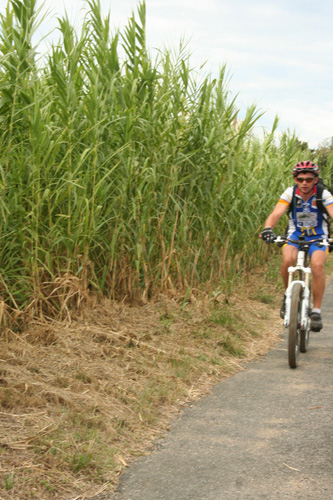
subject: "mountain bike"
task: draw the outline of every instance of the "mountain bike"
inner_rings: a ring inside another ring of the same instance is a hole
[[[320,246],[330,247],[330,243],[327,239],[323,238],[306,241],[303,236],[298,240],[293,240],[284,236],[279,236],[273,241],[281,247],[288,242],[297,244],[299,248],[296,265],[288,267],[288,286],[285,295],[285,306],[284,327],[288,332],[288,360],[290,368],[296,368],[299,363],[299,352],[305,353],[308,349],[310,333],[310,316],[312,308],[311,289],[311,269],[309,266],[309,260],[308,251],[311,244],[315,242]]]

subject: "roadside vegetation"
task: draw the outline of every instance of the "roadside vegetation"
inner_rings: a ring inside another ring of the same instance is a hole
[[[102,18],[99,0],[87,0],[87,16],[79,34],[66,17],[59,19],[59,41],[51,45],[47,54],[39,54],[35,35],[44,15],[36,0],[11,0],[0,16],[0,318],[1,337],[0,411],[4,432],[0,440],[0,489],[2,499],[57,498],[83,498],[87,494],[114,488],[118,473],[166,427],[171,412],[209,390],[214,382],[242,367],[242,361],[261,355],[278,340],[272,322],[280,286],[274,251],[258,239],[265,217],[275,203],[277,194],[290,183],[290,167],[304,155],[304,144],[288,132],[276,137],[277,121],[258,139],[253,130],[261,111],[251,104],[241,117],[236,99],[228,91],[228,72],[224,65],[216,77],[192,67],[187,44],[180,42],[178,49],[161,49],[152,55],[146,46],[145,3],[141,2],[122,33],[112,32],[111,17]],[[325,155],[325,166],[331,169],[332,155]]]
[[[111,298],[143,301],[162,291],[193,287],[215,279],[228,286],[241,269],[250,269],[262,262],[264,250],[257,238],[263,219],[282,187],[298,154],[299,140],[285,133],[277,142],[274,136],[277,120],[262,142],[252,135],[252,129],[260,113],[255,106],[250,106],[243,117],[238,116],[236,100],[229,95],[225,66],[216,78],[204,75],[204,70],[192,68],[186,47],[181,43],[178,51],[160,50],[153,59],[145,45],[145,3],[138,4],[138,14],[130,18],[123,34],[112,34],[110,18],[102,18],[98,0],[84,2],[89,9],[81,32],[77,34],[66,17],[59,20],[60,43],[52,45],[47,55],[38,56],[38,46],[33,44],[34,34],[42,19],[42,12],[36,10],[36,0],[11,0],[5,13],[1,15],[0,162],[0,261],[1,273],[0,292],[4,305],[3,319],[19,324],[34,317],[67,316],[66,308],[80,300],[79,291],[68,297],[69,288],[92,291]],[[125,52],[125,59],[121,62],[118,52]]]
[[[217,289],[208,293],[194,289],[190,294],[179,293],[162,295],[143,305],[129,305],[106,298],[86,306],[79,312],[72,311],[72,321],[54,322],[47,325],[34,323],[22,333],[7,332],[1,339],[0,402],[0,498],[4,500],[58,500],[109,499],[118,483],[120,474],[136,458],[152,449],[155,441],[166,433],[173,419],[183,408],[209,392],[217,382],[245,368],[247,362],[259,358],[280,341],[281,327],[278,314],[281,294],[273,276],[256,269],[245,283],[237,282],[237,291],[226,296]]]

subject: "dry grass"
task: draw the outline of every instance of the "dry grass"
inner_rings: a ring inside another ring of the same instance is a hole
[[[266,284],[263,276],[256,275],[244,288],[241,295],[228,300],[220,294],[205,294],[195,290],[185,296],[161,297],[153,303],[134,307],[105,300],[101,303],[87,305],[69,321],[47,325],[35,324],[23,334],[16,334],[8,330],[1,335],[0,346],[1,367],[0,374],[0,418],[2,422],[0,440],[0,496],[1,500],[52,499],[79,499],[90,498],[104,491],[109,492],[116,486],[119,474],[135,457],[148,451],[156,437],[168,429],[170,418],[186,404],[206,394],[216,382],[244,368],[247,361],[265,354],[279,340],[281,327],[278,317],[279,296],[275,288]]]

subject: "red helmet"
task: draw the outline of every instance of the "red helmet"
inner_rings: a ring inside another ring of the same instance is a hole
[[[294,178],[298,176],[301,173],[310,173],[317,177],[319,176],[319,167],[314,163],[310,161],[308,161],[302,162],[304,161],[297,163],[293,168],[292,172]]]

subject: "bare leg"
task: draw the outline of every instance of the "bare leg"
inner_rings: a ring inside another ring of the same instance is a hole
[[[313,302],[313,308],[321,308],[322,299],[324,294],[325,286],[325,276],[324,265],[326,261],[327,257],[326,251],[317,250],[312,254],[311,259],[312,280]]]
[[[282,250],[282,260],[281,273],[285,288],[286,289],[288,285],[288,267],[290,266],[294,266],[296,265],[298,250],[295,246],[289,245],[285,245]]]

